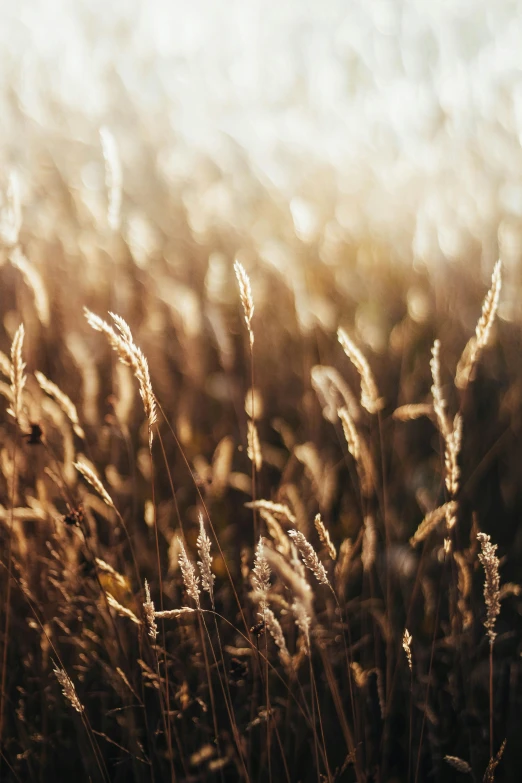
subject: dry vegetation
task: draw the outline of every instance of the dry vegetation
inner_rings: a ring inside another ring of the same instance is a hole
[[[497,318],[503,267],[492,268],[491,287],[459,267],[433,278],[425,268],[387,263],[385,248],[331,238],[319,247],[289,235],[287,207],[273,200],[252,177],[246,194],[289,256],[288,264],[259,262],[248,222],[232,227],[186,208],[198,193],[165,192],[160,182],[147,182],[142,203],[126,204],[116,144],[106,129],[102,132],[109,194],[107,216],[87,207],[83,195],[68,185],[51,156],[42,160],[32,198],[22,209],[13,177],[2,208],[2,380],[0,633],[1,669],[0,719],[2,780],[171,781],[344,781],[515,780],[521,767],[521,591],[517,580],[522,561],[520,468],[521,386],[519,325]],[[360,307],[376,315],[367,341]],[[208,164],[198,182],[227,178]],[[102,156],[94,143],[80,154]],[[145,202],[153,192],[155,212]]]

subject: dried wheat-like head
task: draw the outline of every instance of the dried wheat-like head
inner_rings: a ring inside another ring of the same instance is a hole
[[[109,313],[116,325],[115,329],[98,316],[85,308],[85,317],[92,328],[105,334],[110,344],[122,363],[130,366],[138,382],[140,394],[149,426],[149,444],[152,445],[152,436],[153,426],[157,421],[157,415],[156,402],[152,387],[147,360],[141,350],[135,345],[129,325],[119,316],[113,313]]]
[[[97,475],[88,465],[81,461],[72,463],[74,467],[96,491],[107,505],[112,508],[115,508],[114,502]]]
[[[58,386],[48,379],[43,373],[36,371],[35,376],[42,390],[55,400],[69,419],[77,436],[84,439],[86,435],[80,425],[79,419],[76,407],[70,399]]]
[[[11,348],[11,371],[10,375],[11,383],[12,404],[8,411],[9,414],[13,416],[16,422],[21,425],[23,406],[23,392],[26,383],[25,366],[22,355],[25,332],[23,324],[20,324],[14,336]]]
[[[251,287],[250,280],[242,264],[237,259],[234,264],[234,269],[239,287],[241,301],[243,307],[245,320],[249,334],[250,343],[251,349],[254,342],[254,335],[252,327],[252,319],[254,312],[254,305]]]
[[[66,699],[77,712],[81,713],[85,710],[78,697],[74,684],[64,669],[60,668],[55,665],[53,669],[55,675],[62,689],[63,694]]]
[[[309,570],[314,574],[320,583],[330,587],[330,583],[324,566],[320,561],[317,554],[312,546],[301,532],[294,529],[288,531],[289,537],[293,540],[300,553],[304,563]]]
[[[334,562],[337,556],[337,552],[335,547],[331,539],[329,532],[326,527],[319,513],[315,517],[314,523],[320,539],[321,541],[328,551],[330,557]]]
[[[157,626],[155,620],[155,609],[154,604],[151,598],[149,585],[147,580],[145,578],[145,601],[143,605],[146,619],[149,637],[154,641],[156,640],[158,633]]]
[[[403,635],[402,645],[406,655],[410,671],[412,671],[412,654],[411,650],[412,636],[405,627]]]
[[[343,349],[356,368],[361,378],[361,405],[370,413],[375,413],[382,409],[384,405],[384,400],[379,397],[376,383],[372,372],[366,359],[360,350],[346,333],[343,329],[338,329],[338,339]]]
[[[481,315],[476,327],[475,334],[468,342],[457,365],[455,382],[458,388],[465,388],[472,377],[473,370],[482,352],[489,342],[491,332],[497,313],[502,283],[502,268],[501,261],[497,260],[492,275],[491,286],[484,300]]]

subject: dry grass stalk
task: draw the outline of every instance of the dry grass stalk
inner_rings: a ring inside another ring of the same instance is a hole
[[[343,349],[356,368],[361,378],[361,405],[370,413],[375,413],[382,409],[384,405],[384,400],[379,397],[377,388],[373,374],[365,357],[349,337],[344,330],[338,329],[338,339]]]
[[[119,616],[125,617],[131,620],[131,621],[136,624],[140,626],[141,622],[132,611],[118,602],[110,592],[106,592],[106,595],[109,606],[114,609]]]
[[[291,665],[291,657],[288,650],[281,626],[278,620],[271,609],[267,607],[264,611],[264,618],[266,626],[279,649],[279,655],[283,664],[287,667]]]
[[[12,367],[10,359],[0,350],[0,372],[6,377],[10,379],[12,371]]]
[[[139,385],[139,389],[149,427],[149,445],[153,444],[152,439],[153,426],[157,421],[156,400],[153,392],[147,360],[141,350],[135,345],[131,331],[126,322],[119,316],[113,313],[109,313],[114,321],[117,331],[98,316],[85,308],[85,317],[92,328],[105,334],[112,348],[118,355],[121,362],[131,367]]]
[[[455,383],[460,388],[465,388],[472,376],[473,370],[483,350],[487,345],[489,341],[492,327],[496,317],[502,284],[502,263],[498,260],[492,273],[491,286],[484,300],[481,315],[476,327],[475,334],[469,341],[464,350],[457,367]]]
[[[434,409],[431,404],[407,404],[397,408],[393,413],[393,418],[399,421],[405,421],[414,420],[425,416],[430,417],[433,415]]]
[[[179,538],[179,544],[180,548],[179,557],[179,563],[185,587],[187,593],[195,602],[199,610],[200,608],[200,591],[198,586],[199,582],[199,578],[196,574],[195,567],[189,559],[184,546],[183,541]]]
[[[80,425],[79,419],[76,407],[70,399],[58,386],[48,379],[43,373],[36,371],[35,376],[42,390],[54,399],[69,419],[77,436],[84,439],[86,435]]]
[[[72,463],[74,467],[96,491],[107,505],[112,508],[115,508],[114,502],[105,488],[101,481],[95,473],[94,470],[82,461]]]
[[[483,779],[483,783],[494,783],[495,771],[503,756],[506,744],[506,740],[505,739],[495,757],[491,757]]]
[[[128,586],[127,581],[124,576],[115,570],[110,564],[103,560],[99,558],[95,558],[95,562],[98,569],[102,572],[110,575],[117,584],[124,589],[127,589]]]
[[[304,648],[306,655],[310,656],[311,648],[310,637],[311,617],[302,601],[296,598],[292,604],[291,609],[295,619],[296,624],[301,632],[304,640]]]
[[[145,586],[145,601],[143,604],[149,637],[155,642],[157,638],[158,632],[157,626],[155,620],[155,609],[153,601],[152,601],[148,582],[145,578],[144,588]]]
[[[164,619],[176,619],[187,614],[193,613],[198,610],[191,607],[184,606],[179,609],[171,610],[157,611],[153,614],[155,618]]]
[[[31,263],[22,251],[18,245],[10,253],[9,258],[13,266],[18,269],[21,273],[27,286],[32,290],[34,297],[34,304],[39,320],[44,327],[48,326],[50,321],[49,302],[47,294],[42,277],[34,264]]]
[[[276,573],[283,581],[287,586],[295,597],[305,606],[307,611],[311,612],[312,600],[312,592],[310,586],[303,575],[297,569],[294,563],[291,564],[278,553],[275,552],[266,545],[263,550],[264,555],[272,571]],[[299,560],[297,563],[305,570]]]
[[[478,557],[485,570],[484,595],[487,611],[487,615],[484,624],[488,634],[491,645],[493,645],[496,635],[495,629],[496,619],[500,611],[500,589],[499,560],[496,554],[497,546],[491,543],[490,536],[480,532],[477,535],[482,550]]]
[[[457,506],[456,501],[452,500],[428,513],[424,518],[414,534],[410,539],[410,544],[414,547],[428,536],[436,527],[441,520],[447,518],[448,513],[451,517],[455,513]]]
[[[440,431],[446,441],[451,431],[446,412],[447,404],[443,394],[440,373],[440,341],[436,338],[432,350],[432,357],[430,361],[430,366],[432,374],[432,384],[431,391],[433,399],[433,407],[437,420]]]
[[[332,423],[336,422],[339,408],[346,408],[350,416],[354,421],[358,421],[360,417],[360,409],[356,400],[350,389],[338,371],[333,367],[317,365],[312,368],[311,375],[311,382],[322,406],[322,413],[325,419]]]
[[[252,349],[254,341],[254,335],[251,324],[254,311],[254,305],[251,288],[250,280],[242,264],[237,259],[234,264],[234,269],[237,281],[239,286],[240,296],[244,312],[244,316],[249,334],[250,346]]]
[[[472,627],[473,615],[469,607],[469,599],[471,595],[472,581],[471,569],[467,559],[463,553],[456,550],[453,555],[458,569],[458,582],[457,580],[458,596],[457,607],[460,613],[463,630],[467,630]]]
[[[277,520],[274,515],[265,509],[260,509],[260,515],[266,525],[268,532],[275,544],[276,550],[286,557],[289,556],[290,550],[290,545],[287,537],[284,532],[282,527]]]
[[[364,528],[362,544],[361,560],[365,571],[369,571],[375,563],[377,547],[377,532],[374,520],[371,516],[366,516],[364,520]]]
[[[19,182],[18,177],[14,171],[10,171],[9,178],[5,201],[0,210],[0,238],[3,244],[9,247],[13,247],[17,244],[22,223],[22,217]]]
[[[246,508],[265,510],[273,514],[273,515],[285,518],[290,524],[296,524],[296,518],[290,509],[286,504],[277,503],[270,501],[260,499],[262,500],[251,501],[244,504]]]
[[[328,551],[330,557],[334,562],[337,557],[337,552],[335,547],[331,539],[329,532],[326,527],[322,519],[320,514],[318,513],[315,518],[314,523],[320,539],[321,541]]]
[[[204,522],[202,514],[200,512],[199,517],[200,531],[197,540],[197,546],[199,555],[201,559],[198,563],[201,576],[202,589],[209,593],[212,606],[214,606],[214,595],[213,588],[215,577],[212,571],[211,542],[205,531]]]
[[[20,324],[13,339],[11,350],[11,372],[10,376],[11,382],[12,406],[8,409],[8,413],[13,416],[16,422],[21,425],[23,405],[23,391],[26,384],[25,365],[22,354],[25,332],[23,324]]]
[[[405,627],[403,635],[402,645],[407,658],[408,664],[410,671],[412,671],[412,654],[411,650],[412,636]]]
[[[445,459],[446,476],[445,481],[448,492],[451,497],[455,497],[459,489],[460,469],[458,465],[458,457],[461,449],[462,433],[462,416],[457,413],[454,420],[453,429],[448,434],[446,438]]]
[[[84,712],[84,708],[77,695],[74,684],[64,669],[58,668],[55,664],[53,671],[62,689],[63,694],[66,699],[75,710],[80,713]]]
[[[303,560],[306,566],[316,577],[320,583],[330,587],[330,583],[324,566],[320,561],[317,554],[312,546],[307,540],[303,534],[295,529],[288,530],[289,537],[293,540],[300,553]]]
[[[341,544],[338,559],[335,568],[336,585],[343,585],[346,583],[348,576],[348,572],[354,553],[354,546],[352,541],[350,538],[346,538]]]
[[[356,466],[362,493],[366,497],[370,497],[375,483],[375,472],[372,458],[366,444],[360,437],[353,420],[350,416],[346,408],[340,408],[338,413],[342,426],[349,452],[356,462]]]
[[[249,458],[254,464],[258,472],[261,470],[263,462],[261,449],[257,427],[254,421],[248,418],[247,449],[247,454]]]
[[[469,764],[465,761],[459,758],[454,756],[447,755],[443,758],[447,763],[459,772],[463,774],[471,774],[472,770]]]
[[[256,549],[253,568],[250,575],[251,583],[255,593],[258,597],[259,606],[260,610],[260,614],[264,617],[268,604],[268,594],[270,587],[270,568],[264,553],[264,542],[262,537],[260,537]]]
[[[109,226],[114,232],[120,228],[121,220],[122,182],[122,172],[121,163],[116,142],[112,133],[106,127],[102,127],[99,132],[105,164],[106,184],[108,195],[108,210],[107,214]]]

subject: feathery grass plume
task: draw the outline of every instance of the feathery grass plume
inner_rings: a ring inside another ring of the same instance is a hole
[[[332,367],[320,365],[315,365],[311,371],[311,382],[322,406],[322,413],[324,418],[332,423],[336,422],[339,408],[346,408],[353,421],[358,421],[360,417],[360,409],[356,400],[350,389],[338,371]]]
[[[485,572],[484,595],[487,611],[487,615],[484,624],[488,634],[491,646],[493,645],[496,635],[495,629],[496,619],[500,611],[500,602],[499,598],[500,592],[499,560],[496,554],[497,545],[491,543],[489,535],[479,532],[477,536],[481,546],[481,552],[478,556],[479,560],[483,566]]]
[[[364,571],[370,570],[375,562],[377,547],[377,532],[374,520],[371,516],[366,516],[364,520],[364,528],[362,542],[361,562],[362,562]]]
[[[434,409],[431,404],[406,404],[395,409],[392,415],[395,420],[403,421],[415,420],[424,416],[429,417],[433,416]]]
[[[279,649],[279,655],[282,662],[287,668],[291,663],[291,657],[286,644],[281,626],[278,620],[271,609],[267,607],[265,607],[263,615],[264,616],[265,624]]]
[[[265,546],[263,550],[264,555],[272,571],[276,573],[288,587],[292,593],[305,607],[307,612],[311,613],[313,595],[310,586],[303,575],[292,565],[278,553],[267,546]],[[305,570],[299,560],[297,561],[303,570]]]
[[[257,596],[260,610],[260,614],[264,617],[268,604],[268,594],[270,587],[270,568],[264,553],[265,549],[264,540],[260,536],[256,549],[253,568],[250,575],[251,583]]]
[[[492,273],[491,286],[483,302],[481,315],[475,330],[475,334],[468,342],[458,363],[456,373],[455,382],[458,388],[465,388],[472,376],[473,370],[483,350],[488,344],[492,327],[496,317],[502,284],[502,263],[498,260]]]
[[[198,586],[199,578],[196,573],[194,566],[188,557],[182,540],[178,537],[180,549],[179,556],[179,563],[185,587],[187,593],[195,602],[199,610],[200,608],[200,591]]]
[[[75,710],[80,713],[84,712],[84,708],[77,695],[74,684],[64,669],[60,668],[53,664],[53,671],[62,689],[63,694],[66,699]]]
[[[472,770],[469,764],[465,761],[459,758],[454,756],[447,755],[443,757],[447,763],[459,772],[463,774],[471,774]]]
[[[405,629],[403,634],[402,645],[407,658],[408,664],[410,671],[412,671],[412,654],[411,650],[412,636],[405,627]]]
[[[309,656],[311,651],[310,636],[311,617],[302,601],[297,598],[295,598],[291,606],[291,609],[295,619],[296,624],[302,633],[305,643],[305,653]]]
[[[249,334],[250,346],[252,348],[254,341],[254,335],[251,324],[254,311],[254,305],[251,288],[250,280],[242,264],[237,259],[234,263],[234,269],[237,281],[239,286],[240,296],[244,312],[244,316]]]
[[[293,540],[300,553],[304,563],[309,570],[314,574],[319,582],[330,587],[330,583],[324,566],[320,561],[317,554],[312,546],[307,540],[303,534],[295,529],[288,530],[289,537]]]
[[[20,196],[19,179],[15,172],[11,171],[9,175],[8,187],[6,192],[5,201],[0,210],[0,239],[3,244],[12,247],[17,244],[22,223],[22,216]]]
[[[433,408],[436,416],[439,429],[446,442],[446,440],[451,431],[447,416],[446,410],[447,404],[442,392],[442,387],[440,373],[440,340],[436,339],[432,349],[432,357],[430,361],[430,365],[432,376],[432,384],[431,391],[433,399]]]
[[[261,470],[263,462],[261,449],[257,427],[254,421],[248,418],[247,449],[247,453],[248,457],[255,465],[257,472]]]
[[[81,461],[72,463],[74,467],[96,491],[107,505],[112,508],[115,508],[114,502],[105,488],[101,481],[92,469],[88,465]]]
[[[84,308],[85,316],[90,326],[95,330],[104,333],[113,349],[118,355],[121,362],[126,365],[130,366],[139,384],[139,389],[149,427],[149,446],[152,446],[153,426],[157,421],[156,400],[153,392],[147,360],[142,352],[134,342],[131,331],[124,319],[113,313],[109,313],[115,323],[117,331],[97,315]]]
[[[296,518],[287,505],[266,500],[262,500],[251,501],[244,504],[245,508],[265,510],[277,516],[287,519],[289,523],[296,524]]]
[[[201,559],[198,563],[201,576],[202,589],[209,593],[212,606],[214,606],[214,597],[213,588],[215,577],[212,571],[211,542],[205,531],[204,522],[202,514],[200,512],[199,517],[200,531],[197,540],[197,546],[199,555]]]
[[[495,757],[491,757],[484,775],[483,783],[494,783],[495,773],[496,768],[500,762],[502,758],[505,748],[507,740],[505,739]]]
[[[330,558],[334,561],[336,560],[337,554],[336,548],[331,540],[330,534],[321,518],[321,514],[319,512],[315,517],[314,523],[320,539],[321,541],[328,551]]]
[[[191,607],[185,606],[178,609],[173,610],[155,611],[153,616],[158,619],[176,619],[187,614],[193,613],[197,611],[197,610]]]
[[[457,505],[456,501],[451,500],[447,503],[429,512],[422,521],[414,534],[409,540],[410,544],[414,547],[428,536],[436,527],[441,520],[453,515],[456,511]]]
[[[14,336],[11,348],[11,372],[10,377],[11,383],[12,405],[8,410],[20,427],[23,403],[23,392],[27,379],[25,373],[25,365],[22,354],[25,332],[23,324],[20,324]]]
[[[108,563],[100,558],[96,557],[95,562],[98,569],[102,572],[110,575],[119,586],[127,590],[128,585],[127,581],[123,575],[118,572]]]
[[[106,595],[109,606],[114,609],[119,616],[126,617],[136,624],[140,626],[141,622],[132,611],[118,602],[111,593],[106,591]]]
[[[122,178],[122,172],[121,163],[116,142],[113,135],[109,129],[105,127],[101,127],[99,131],[105,165],[106,183],[108,194],[108,211],[107,216],[109,225],[112,230],[116,231],[120,228],[121,220]]]
[[[145,601],[143,604],[149,637],[154,641],[156,640],[158,633],[157,626],[155,620],[155,609],[154,604],[151,598],[149,585],[147,580],[145,579],[144,585],[145,589]]]
[[[35,377],[43,391],[45,392],[55,400],[71,422],[73,429],[77,436],[83,439],[85,438],[85,434],[79,423],[79,419],[76,407],[70,399],[58,386],[48,379],[44,374],[39,371],[35,371]]]
[[[373,374],[366,359],[360,350],[353,342],[343,329],[338,329],[338,339],[343,349],[348,357],[352,362],[360,375],[361,383],[361,405],[370,413],[376,413],[384,407],[384,400],[379,397],[377,388]]]
[[[9,255],[9,259],[14,267],[19,270],[22,275],[27,286],[32,290],[34,297],[34,303],[37,314],[41,324],[46,327],[49,325],[50,317],[48,295],[41,275],[33,263],[32,264],[22,251],[18,245],[12,249]]]

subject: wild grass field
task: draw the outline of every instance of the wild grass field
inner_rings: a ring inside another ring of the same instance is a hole
[[[516,269],[496,264],[477,276],[478,263],[436,269],[392,261],[392,250],[372,239],[356,244],[322,231],[321,245],[290,235],[287,208],[259,189],[255,208],[273,233],[273,263],[259,262],[247,229],[196,222],[177,195],[149,182],[154,212],[126,200],[117,143],[105,129],[89,148],[68,149],[72,156],[105,159],[107,189],[90,208],[86,194],[66,181],[51,156],[42,156],[30,199],[23,203],[16,174],[7,181],[1,217],[2,398],[1,493],[0,718],[2,780],[171,781],[344,781],[517,780],[522,764],[519,737],[521,726],[520,448],[521,404],[520,323],[501,317],[504,290],[516,290]],[[219,184],[219,172],[208,167],[198,175],[207,183]]]
[[[206,2],[21,0],[0,12],[0,715],[0,781],[103,783],[409,783],[522,780],[522,274],[522,93],[519,70],[522,18],[516,3],[335,0],[325,4]]]

